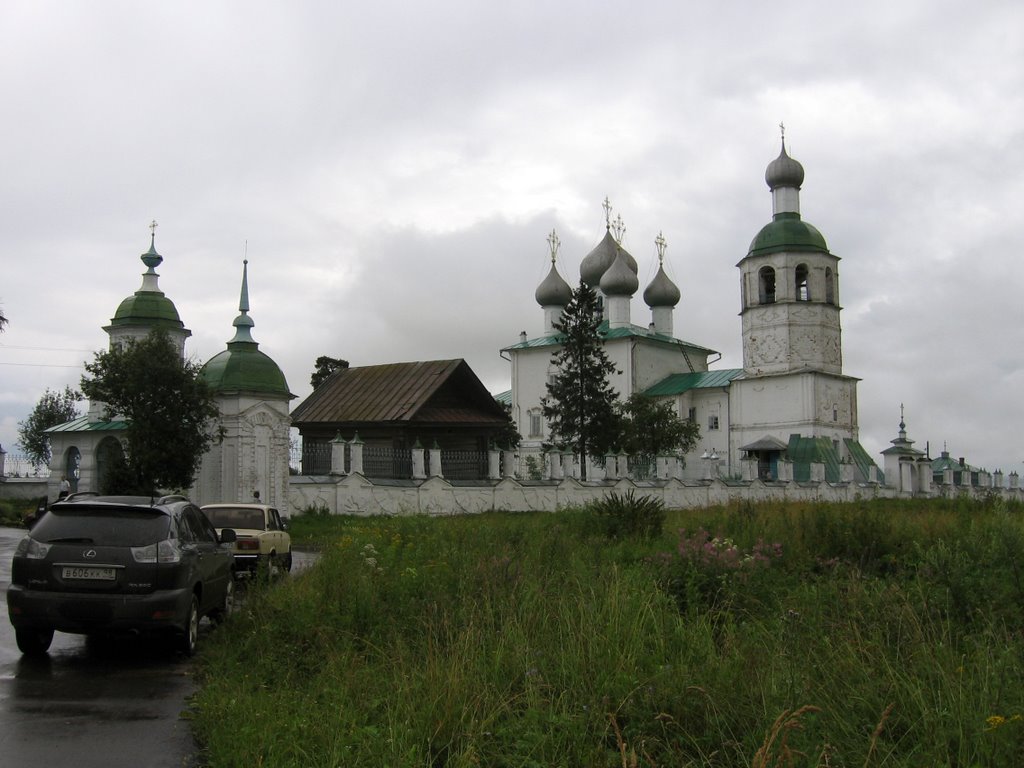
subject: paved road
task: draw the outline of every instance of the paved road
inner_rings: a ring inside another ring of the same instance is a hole
[[[67,765],[76,768],[179,768],[198,765],[197,751],[188,722],[180,717],[194,688],[190,662],[161,648],[133,640],[89,644],[80,636],[56,633],[48,657],[40,660],[22,659],[6,614],[5,602],[0,620],[0,764],[8,768],[62,768]],[[25,531],[0,527],[0,589],[5,594],[9,583],[12,552]],[[300,569],[309,564],[310,556],[296,553],[296,567]],[[212,629],[206,619],[201,626],[200,643]]]

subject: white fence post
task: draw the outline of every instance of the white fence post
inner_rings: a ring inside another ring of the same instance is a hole
[[[351,457],[350,455],[350,468],[352,474],[364,474],[363,461],[363,452],[364,444],[356,432],[350,444]]]

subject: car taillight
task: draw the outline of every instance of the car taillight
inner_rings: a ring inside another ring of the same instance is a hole
[[[257,539],[249,538],[238,538],[236,541],[236,549],[242,551],[247,551],[245,550],[254,551],[259,550],[259,542]]]
[[[18,544],[15,552],[15,556],[25,557],[29,559],[44,559],[47,555],[51,546],[50,544],[45,544],[37,541],[30,536],[25,536]]]
[[[131,550],[134,561],[141,563],[178,563],[181,559],[181,550],[177,539],[165,539],[157,543],[141,547],[132,547]]]

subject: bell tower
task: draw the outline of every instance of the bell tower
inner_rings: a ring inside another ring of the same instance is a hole
[[[831,254],[821,233],[800,217],[799,192],[804,179],[803,166],[787,154],[783,135],[781,154],[767,166],[765,179],[773,198],[773,220],[761,229],[751,243],[748,253],[737,265],[741,272],[743,367],[748,376],[788,373],[810,370],[833,374],[842,374],[842,363],[838,268],[839,258]]]

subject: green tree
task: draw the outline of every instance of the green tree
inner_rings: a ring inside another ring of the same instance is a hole
[[[696,444],[700,434],[699,425],[688,420],[680,419],[670,402],[655,400],[635,392],[626,402],[620,405],[621,431],[619,446],[628,455],[654,457],[689,452]]]
[[[3,332],[8,322],[8,320],[0,309],[0,332]]]
[[[81,387],[87,397],[105,404],[105,418],[123,417],[127,422],[126,437],[128,448],[123,464],[110,472],[104,493],[154,493],[161,489],[186,489],[191,486],[203,456],[216,437],[210,428],[211,422],[219,416],[213,393],[201,375],[198,364],[182,360],[176,347],[164,331],[155,330],[142,340],[133,340],[104,352],[96,353],[94,361],[85,365],[88,376],[82,376]]]
[[[605,352],[600,331],[601,315],[595,291],[581,281],[554,327],[560,333],[562,346],[552,357],[552,362],[557,371],[547,385],[547,394],[542,400],[543,413],[549,425],[552,443],[559,448],[572,450],[580,460],[581,477],[586,480],[586,457],[592,455],[603,455],[617,444],[620,430],[617,408],[618,396],[608,380],[609,375],[619,372]]]
[[[18,443],[28,457],[34,468],[49,465],[51,458],[50,440],[46,432],[48,428],[70,421],[78,416],[76,405],[82,398],[81,394],[66,386],[63,392],[55,392],[47,388],[34,408],[27,418],[18,424]]]
[[[346,369],[349,367],[349,362],[343,359],[326,356],[321,356],[316,359],[314,371],[311,377],[310,382],[314,390],[318,387],[337,370]]]
[[[511,403],[499,402],[505,413],[508,423],[500,431],[496,439],[496,445],[500,448],[517,448],[520,444],[522,440],[521,434],[519,433],[512,415]]]

